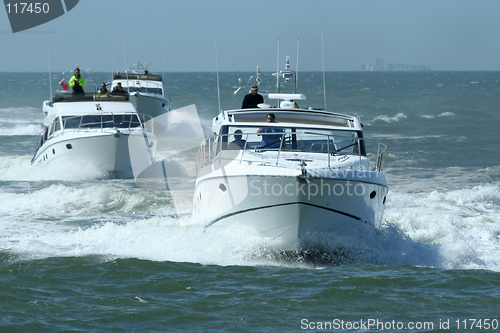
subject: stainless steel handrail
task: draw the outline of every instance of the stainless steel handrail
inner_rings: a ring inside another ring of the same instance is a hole
[[[154,129],[154,118],[148,115],[144,114],[140,114],[129,112],[122,114],[116,114],[109,112],[110,113],[100,114],[76,116],[65,118],[60,120],[63,124],[61,129],[63,133],[66,130],[81,130],[89,128],[97,129],[114,128],[129,129],[136,128],[140,127],[146,129],[146,132],[153,133]],[[84,117],[89,116],[107,116],[112,115],[112,120],[103,121],[101,117],[101,121],[83,123]],[[125,127],[119,127],[115,126],[115,122],[116,118],[123,118],[127,117],[127,116],[131,118],[127,121],[128,125]],[[72,119],[80,119],[79,123],[77,127],[66,128],[66,122]],[[138,123],[131,117],[137,114],[137,118],[139,121],[138,126],[134,125]],[[105,124],[112,124],[112,126],[105,126]],[[95,125],[99,125],[95,127],[91,127]]]
[[[331,157],[338,153],[352,155],[352,153],[345,153],[340,151],[346,147],[339,150],[331,149],[330,141],[336,138],[347,139],[352,139],[356,143],[350,144],[358,147],[356,155],[359,157],[359,165],[362,170],[362,156],[368,156],[362,153],[361,142],[377,144],[373,171],[382,172],[387,146],[379,142],[370,139],[362,138],[356,138],[344,136],[337,136],[328,134],[309,132],[296,132],[296,134],[308,134],[317,136],[326,139],[326,151],[296,150],[285,147],[284,142],[290,133],[281,133],[280,148],[267,148],[253,147],[249,148],[249,136],[255,134],[242,134],[245,138],[245,143],[241,151],[239,158],[241,164],[244,159],[244,155],[250,152],[258,153],[276,151],[276,165],[279,165],[279,160],[283,151],[299,151],[323,154],[327,153],[327,166],[331,169]],[[203,167],[212,163],[217,159],[221,162],[222,157],[220,151],[228,149],[229,142],[222,140],[225,137],[233,136],[233,134],[225,134],[205,139],[200,145],[197,158],[197,173]],[[259,133],[259,135],[275,135],[278,133]],[[223,142],[226,144],[224,148]],[[365,144],[365,151],[367,149]]]

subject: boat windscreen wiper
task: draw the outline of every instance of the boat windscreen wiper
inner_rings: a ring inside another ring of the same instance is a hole
[[[341,151],[352,146],[357,145],[357,142],[355,142],[349,145],[344,147],[337,150],[335,151],[337,152]]]
[[[264,146],[260,147],[260,149],[262,149],[274,144],[279,142],[283,139],[279,139],[279,140],[272,142]]]

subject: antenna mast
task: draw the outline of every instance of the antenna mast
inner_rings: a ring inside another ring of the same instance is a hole
[[[299,38],[297,41],[297,49],[296,64],[295,81],[295,87],[297,91],[298,79],[298,72],[299,56]]]
[[[125,50],[125,46],[123,42],[122,44],[123,50],[123,54],[124,58],[125,68],[128,69],[127,64]]]
[[[52,85],[51,74],[50,57],[50,50],[49,46],[47,46],[48,56],[49,75],[50,94],[50,98],[52,98]]]
[[[113,42],[112,53],[112,66],[111,75],[110,82],[114,81],[113,80],[114,70],[114,44]],[[111,82],[110,84],[112,85]],[[111,87],[112,89],[112,86]]]
[[[217,47],[217,37],[215,34],[215,46],[216,64],[217,82],[218,97],[218,101],[219,111],[221,111],[220,91],[219,80],[218,60]]]
[[[325,73],[324,56],[324,44],[323,33],[323,29],[321,33],[322,45],[322,55],[323,73],[323,78],[324,96],[324,106],[325,110],[327,109],[326,98],[326,90],[325,77]]]
[[[277,85],[277,93],[279,93],[280,87],[279,67],[279,62],[280,40],[278,37],[277,46],[277,69],[276,73],[277,81],[276,87]],[[278,102],[279,104],[279,99]]]
[[[128,78],[128,72],[129,72],[127,64],[125,50],[125,46],[124,42],[122,43],[123,49],[123,53],[125,65],[126,71],[127,87],[127,92],[130,93],[130,88]]]

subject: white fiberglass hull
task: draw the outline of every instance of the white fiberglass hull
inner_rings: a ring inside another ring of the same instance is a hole
[[[309,174],[304,177],[298,175],[296,169],[294,174],[284,174],[272,176],[252,176],[251,169],[245,170],[250,173],[239,176],[231,173],[231,168],[226,167],[224,174],[220,168],[197,180],[193,201],[192,224],[203,224],[206,228],[221,227],[236,223],[254,228],[260,235],[270,237],[279,237],[292,241],[300,239],[312,233],[321,232],[333,232],[361,224],[379,227],[383,215],[385,199],[388,190],[382,173],[365,171],[360,175],[332,171],[328,171],[321,178]]]
[[[129,99],[139,113],[146,114],[154,118],[166,113],[170,110],[170,102],[165,98],[154,94],[140,93],[134,92],[130,94]]]
[[[82,167],[88,166],[96,169],[102,172],[104,176],[115,178],[134,178],[131,162],[131,151],[133,155],[132,158],[147,158],[154,154],[153,150],[156,145],[156,138],[151,135],[147,135],[147,140],[142,136],[141,131],[137,131],[137,134],[133,134],[135,140],[130,140],[132,135],[114,131],[91,133],[67,131],[44,142],[43,146],[39,148],[31,164],[43,165],[50,163],[57,163],[61,164],[70,163],[73,165],[77,163]],[[147,149],[148,145],[153,149]]]

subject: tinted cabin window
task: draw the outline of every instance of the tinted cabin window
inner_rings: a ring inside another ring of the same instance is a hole
[[[64,117],[63,118],[63,125],[65,129],[75,128],[79,128],[81,120],[81,117],[70,117],[66,116]]]
[[[58,118],[56,118],[55,123],[55,130],[56,132],[60,130],[61,130],[60,119]]]
[[[138,92],[155,94],[162,95],[162,89],[158,88],[147,88],[143,87],[139,88],[135,87],[132,87],[128,88],[124,88],[124,90],[131,93],[134,92]]]
[[[82,117],[82,121],[81,126],[87,128],[101,128],[101,116],[99,115],[87,115]]]
[[[139,119],[138,119],[137,115],[133,114],[127,114],[125,115],[115,116],[114,119],[114,123],[116,127],[123,128],[129,128],[139,127],[140,125]]]
[[[115,127],[120,128],[132,128],[141,126],[140,122],[136,114],[115,115],[111,115],[87,115],[80,117],[63,117],[63,125],[65,129],[76,128],[111,128]]]
[[[102,118],[103,128],[111,128],[115,126],[114,122],[114,118],[113,115],[103,115]]]
[[[234,140],[234,132],[237,130],[241,131],[241,139],[245,141],[245,147],[248,149],[257,149],[262,148],[262,140],[264,135],[275,141],[279,141],[280,137],[284,137],[281,145],[281,149],[286,150],[293,150],[322,153],[331,153],[358,154],[360,150],[362,155],[366,154],[363,140],[357,140],[363,136],[361,132],[346,130],[311,128],[294,128],[281,127],[282,132],[276,134],[276,139],[272,139],[275,134],[259,134],[254,126],[249,127],[243,126],[223,126],[221,129],[221,134],[225,134],[229,133],[230,140]],[[222,136],[223,142],[227,142],[229,136]],[[279,148],[279,143],[272,148],[276,149]]]

